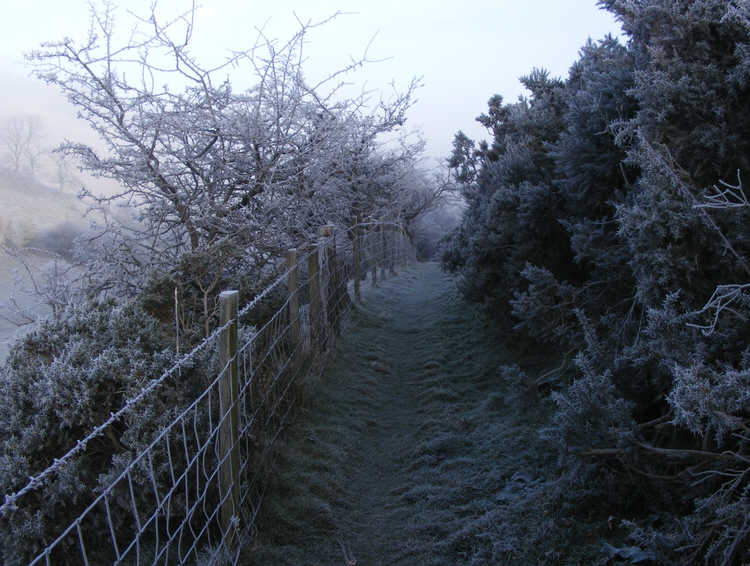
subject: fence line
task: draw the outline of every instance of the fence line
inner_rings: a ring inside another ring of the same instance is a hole
[[[288,250],[285,271],[240,310],[237,291],[229,290],[219,294],[221,320],[214,332],[143,389],[58,459],[14,493],[6,494],[0,509],[0,521],[10,521],[15,513],[34,513],[26,508],[44,496],[36,493],[64,477],[87,453],[93,440],[106,434],[115,424],[142,416],[135,409],[148,412],[147,402],[168,379],[179,379],[181,370],[197,362],[198,356],[211,357],[216,376],[188,404],[174,407],[174,416],[136,451],[115,455],[117,470],[91,494],[91,500],[53,541],[40,540],[37,548],[29,549],[28,565],[87,564],[238,564],[243,545],[249,541],[264,494],[264,478],[269,466],[273,444],[301,397],[303,380],[310,373],[320,372],[341,327],[342,317],[360,297],[360,284],[369,272],[372,285],[393,273],[398,265],[415,260],[414,250],[402,227],[396,222],[359,222],[345,230],[322,226],[319,240],[304,250]],[[251,328],[246,324],[249,317],[257,321]]]

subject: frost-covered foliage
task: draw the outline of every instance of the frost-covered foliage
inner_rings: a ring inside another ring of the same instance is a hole
[[[618,395],[609,372],[597,373],[582,354],[577,361],[583,372],[581,377],[575,380],[563,393],[553,392],[552,397],[558,407],[549,429],[545,430],[545,437],[554,441],[560,446],[565,446],[567,450],[582,451],[598,448],[610,448],[625,445],[629,436],[628,426],[631,422],[630,409],[627,402]]]
[[[57,321],[44,322],[12,348],[0,375],[4,399],[0,412],[0,436],[2,443],[0,466],[0,492],[11,493],[24,485],[30,475],[38,473],[71,448],[82,438],[171,363],[174,355],[163,341],[158,322],[136,306],[121,306],[108,302],[69,305]],[[39,551],[43,543],[59,532],[60,525],[88,505],[88,496],[102,478],[116,469],[118,457],[126,457],[149,437],[149,432],[158,429],[178,406],[184,405],[188,392],[198,384],[170,383],[160,396],[152,398],[94,442],[84,454],[66,466],[58,478],[35,494],[33,505],[26,499],[18,511],[1,520],[0,557],[5,564],[15,564]],[[195,379],[185,371],[184,379]]]
[[[93,209],[91,231],[75,234],[66,229],[47,235],[45,242],[71,261],[70,280],[60,281],[53,316],[13,347],[0,377],[5,397],[0,412],[0,490],[12,494],[109,417],[173,362],[175,355],[188,350],[216,328],[219,292],[238,288],[243,305],[280,274],[287,250],[316,240],[321,224],[350,227],[356,218],[399,220],[411,228],[434,204],[446,188],[429,180],[417,165],[423,142],[403,128],[418,80],[375,101],[363,95],[346,98],[341,88],[345,74],[367,63],[367,57],[354,59],[319,82],[307,81],[302,64],[309,35],[321,24],[301,23],[299,31],[284,44],[261,35],[246,50],[232,53],[223,65],[197,61],[190,48],[194,26],[201,18],[195,8],[163,25],[155,3],[147,17],[115,26],[116,8],[109,2],[93,3],[89,37],[46,43],[27,57],[39,78],[63,92],[101,139],[96,146],[67,141],[59,151],[76,158],[86,172],[119,182],[122,194],[106,196],[85,195]],[[217,369],[209,354],[200,354],[148,398],[89,444],[48,482],[26,496],[20,509],[0,519],[0,563],[15,564],[34,555],[90,503],[92,493],[100,493],[179,411],[201,394]],[[134,470],[135,498],[146,494],[171,472],[165,465],[155,471]],[[118,507],[138,506],[125,494],[115,493],[110,502],[114,529],[133,529],[131,512],[118,514]],[[265,323],[282,301],[277,289],[242,323]],[[245,91],[235,91],[226,76],[231,69],[253,85]],[[194,412],[196,436],[208,416]],[[86,526],[93,532],[109,530],[105,522]],[[87,516],[99,521],[98,510]],[[101,563],[92,553],[90,563]]]
[[[512,292],[520,284],[519,262],[558,267],[569,263],[569,250],[564,237],[564,231],[552,214],[559,197],[553,183],[545,144],[555,142],[561,130],[563,106],[560,81],[551,79],[545,71],[535,70],[521,81],[532,91],[532,97],[510,105],[504,105],[501,96],[491,98],[488,114],[480,116],[479,120],[493,135],[492,146],[484,144],[477,149],[461,134],[457,134],[450,166],[463,172],[456,179],[466,178],[465,169],[477,170],[475,180],[467,181],[462,187],[464,197],[469,205],[464,214],[464,221],[452,238],[444,255],[446,266],[461,273],[461,286],[467,296],[491,303],[491,307],[502,310]]]
[[[511,318],[528,343],[557,348],[565,362],[552,381],[557,411],[544,435],[557,441],[570,469],[605,470],[627,486],[633,473],[641,476],[643,489],[635,489],[628,502],[611,499],[599,511],[603,520],[629,507],[633,543],[661,563],[735,564],[750,558],[750,466],[747,296],[750,212],[741,179],[750,166],[750,80],[750,10],[747,3],[724,0],[603,0],[599,5],[617,15],[628,38],[626,45],[611,37],[585,45],[565,81],[555,81],[538,72],[523,80],[531,95],[514,104],[504,104],[498,95],[489,100],[489,113],[477,119],[489,128],[491,143],[477,143],[458,133],[449,163],[468,203],[463,223],[451,238],[443,264],[460,275],[465,295],[485,304],[492,317]]]
[[[0,374],[0,384],[7,400],[0,409],[0,489],[4,495],[16,493],[30,480],[60,458],[167,371],[176,361],[173,338],[163,330],[162,324],[137,303],[106,301],[69,304],[55,320],[44,321],[12,348]],[[175,486],[175,469],[179,475],[185,451],[193,449],[180,434],[168,434],[155,444],[155,437],[179,418],[183,431],[189,430],[191,443],[210,436],[218,409],[218,398],[210,398],[186,417],[182,412],[204,393],[219,371],[217,348],[207,348],[196,352],[148,395],[142,396],[97,436],[90,438],[81,450],[30,492],[15,499],[14,509],[0,518],[0,561],[5,564],[23,564],[35,556],[91,505],[92,496],[108,491],[107,509],[101,503],[87,512],[83,520],[88,557],[92,563],[109,563],[113,560],[112,545],[96,545],[91,534],[113,531],[120,541],[135,536],[133,505],[143,512],[154,507],[154,490],[162,494],[171,493],[171,503],[158,513],[176,524],[185,519],[185,501]],[[68,537],[55,547],[52,556],[53,563],[77,563],[81,556],[77,539]],[[182,470],[192,486],[199,484],[198,469]],[[203,456],[203,466],[211,467],[213,453],[210,449]],[[251,326],[240,325],[240,339],[246,339]],[[207,505],[215,505],[218,493],[207,494]],[[149,534],[142,533],[141,545],[149,546]],[[130,473],[124,481],[120,475],[130,466]],[[268,318],[268,313],[259,312],[256,316]],[[274,297],[268,304],[279,304]]]
[[[117,12],[111,4],[95,5],[88,38],[46,43],[27,56],[37,76],[64,93],[102,140],[97,146],[66,141],[58,150],[77,159],[84,170],[96,176],[112,179],[122,186],[121,194],[104,197],[88,194],[90,205],[99,209],[97,237],[90,237],[79,258],[88,279],[95,279],[94,289],[133,296],[151,275],[172,276],[174,266],[191,259],[187,256],[217,257],[212,270],[220,272],[226,263],[240,258],[256,273],[280,259],[288,249],[316,237],[319,226],[331,223],[349,227],[355,217],[390,217],[412,222],[433,202],[437,192],[416,164],[424,143],[404,127],[418,80],[373,102],[365,94],[347,98],[340,86],[348,73],[368,62],[365,54],[317,81],[306,79],[304,46],[323,23],[301,23],[299,31],[284,44],[260,34],[246,50],[231,53],[223,64],[199,61],[191,50],[192,34],[202,15],[194,9],[179,18],[163,18],[155,5],[147,18],[115,23]],[[234,89],[226,75],[230,71],[253,85],[242,92]],[[181,283],[211,287],[202,273]]]

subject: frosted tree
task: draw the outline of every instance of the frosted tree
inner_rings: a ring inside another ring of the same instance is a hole
[[[111,213],[102,229],[100,254],[106,259],[88,267],[107,271],[101,278],[127,286],[140,281],[143,273],[168,270],[184,254],[202,254],[229,247],[228,260],[247,247],[247,256],[258,269],[288,243],[282,235],[310,235],[326,203],[351,200],[351,178],[344,183],[340,173],[353,152],[360,160],[381,160],[375,140],[380,134],[401,128],[417,82],[376,105],[362,96],[346,99],[339,90],[346,73],[368,62],[365,55],[313,85],[305,79],[302,66],[304,44],[310,31],[326,22],[300,22],[299,31],[286,42],[273,41],[260,32],[255,43],[246,50],[230,54],[225,62],[211,67],[198,61],[190,47],[196,16],[195,9],[162,25],[155,12],[137,22],[133,33],[123,38],[116,33],[113,7],[94,8],[88,38],[80,43],[71,39],[45,44],[27,57],[40,78],[62,91],[99,135],[104,149],[67,141],[61,148],[65,154],[77,156],[86,172],[118,181],[124,187],[119,195],[104,198],[88,195],[100,207],[123,201],[136,213],[125,222],[113,222]],[[235,92],[225,76],[229,69],[253,77],[256,85],[243,92]]]
[[[33,174],[36,172],[42,152],[40,142],[42,135],[42,126],[40,118],[34,115],[20,115],[7,118],[0,128],[0,140],[5,150],[7,160],[12,170],[17,173],[27,170]]]
[[[95,146],[66,141],[59,150],[77,159],[86,172],[119,182],[122,192],[105,198],[89,192],[85,196],[99,212],[93,234],[83,242],[78,258],[92,297],[104,292],[134,297],[145,287],[150,295],[162,294],[161,302],[170,304],[174,288],[191,303],[187,306],[199,312],[204,335],[215,312],[214,297],[233,275],[252,273],[256,284],[280,261],[286,249],[316,237],[319,225],[330,222],[349,226],[354,216],[398,217],[412,199],[408,180],[414,177],[422,144],[401,133],[419,81],[414,79],[403,92],[396,90],[375,100],[366,93],[347,98],[342,90],[347,73],[369,63],[366,53],[314,83],[307,80],[303,69],[304,47],[310,33],[327,22],[299,22],[299,30],[284,43],[259,32],[254,43],[245,50],[230,53],[222,64],[202,64],[190,49],[197,18],[196,8],[163,24],[155,11],[136,22],[130,35],[118,34],[113,6],[93,7],[89,35],[82,43],[70,39],[48,43],[27,56],[38,77],[62,91],[99,136],[101,143]],[[252,79],[253,87],[238,93],[226,77],[230,70]],[[386,147],[380,138],[386,133],[400,142]]]

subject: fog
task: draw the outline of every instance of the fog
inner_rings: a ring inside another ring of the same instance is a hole
[[[307,46],[306,72],[310,78],[321,77],[367,51],[369,59],[377,60],[346,79],[357,89],[388,91],[391,82],[402,87],[413,77],[422,77],[423,86],[408,119],[411,127],[421,131],[426,141],[426,154],[432,162],[442,160],[449,154],[453,135],[460,128],[473,138],[485,137],[484,131],[473,119],[485,110],[488,97],[498,92],[510,101],[524,92],[517,79],[535,67],[546,67],[553,75],[564,76],[587,38],[599,38],[608,33],[617,34],[620,28],[611,15],[598,9],[594,0],[563,2],[556,0],[520,1],[477,1],[464,6],[451,2],[375,2],[326,0],[309,3],[292,0],[269,2],[234,2],[230,0],[215,0],[198,9],[194,47],[201,60],[220,62],[230,49],[249,48],[261,27],[268,37],[287,39],[298,27],[298,21],[318,21],[340,10],[346,11],[331,22],[314,31]],[[3,114],[32,113],[42,116],[51,143],[63,136],[90,139],[87,129],[75,120],[75,113],[58,94],[28,76],[29,70],[23,63],[23,54],[37,47],[40,42],[65,38],[84,39],[88,25],[88,1],[74,0],[65,3],[38,0],[8,6],[0,26],[0,77],[4,90]],[[190,7],[186,0],[159,2],[159,12],[166,18]],[[150,2],[140,1],[127,2],[128,9],[144,15]],[[229,76],[236,88],[247,87],[240,72]]]

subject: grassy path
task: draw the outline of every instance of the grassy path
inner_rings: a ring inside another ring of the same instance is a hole
[[[408,268],[376,289],[369,289],[337,344],[334,359],[284,441],[259,521],[259,532],[250,563],[260,565],[345,565],[345,554],[356,558],[357,566],[389,564],[408,565],[495,564],[513,542],[513,534],[505,525],[502,501],[535,479],[518,471],[531,468],[523,448],[535,438],[533,423],[526,423],[505,405],[507,396],[496,368],[506,360],[498,337],[493,337],[455,291],[454,283],[433,264],[423,264]]]

